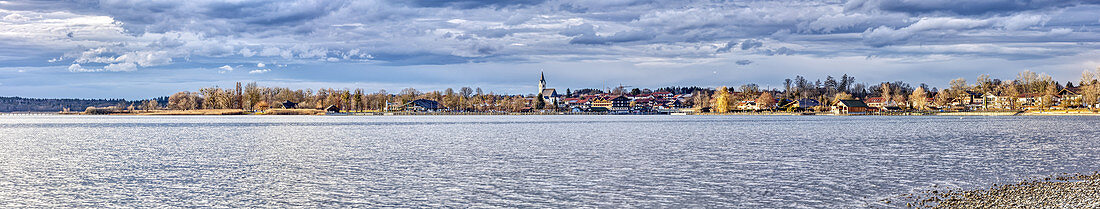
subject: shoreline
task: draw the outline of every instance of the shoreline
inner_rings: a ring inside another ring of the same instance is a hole
[[[1076,110],[1034,111],[979,111],[957,112],[880,112],[861,114],[837,114],[830,112],[743,112],[717,113],[622,113],[600,112],[386,112],[374,111],[333,113],[314,109],[274,109],[262,112],[252,112],[239,109],[205,109],[201,110],[167,110],[145,111],[121,111],[101,113],[71,112],[0,112],[0,115],[117,115],[138,116],[149,115],[153,116],[176,115],[314,115],[337,116],[413,116],[448,115],[694,115],[717,116],[844,116],[1100,116],[1100,112]]]
[[[1033,178],[1010,184],[1002,185],[995,184],[987,188],[964,190],[929,190],[911,195],[906,207],[927,208],[1015,208],[1023,207],[1030,208],[1095,208],[1100,207],[1100,172],[1094,172],[1090,174],[1065,174],[1053,175],[1042,178]]]

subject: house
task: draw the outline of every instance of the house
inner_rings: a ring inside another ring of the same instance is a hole
[[[601,108],[609,110],[613,106],[613,102],[608,98],[604,97],[595,97],[591,99],[589,99],[590,107],[593,108]]]
[[[1025,93],[1020,95],[1017,99],[1017,104],[1026,109],[1037,109],[1041,107],[1044,100],[1044,96],[1040,94],[1034,93]]]
[[[403,105],[403,109],[407,111],[436,111],[442,109],[442,106],[436,101],[424,99],[418,99],[408,102]]]
[[[295,103],[288,100],[284,100],[286,101],[282,102],[282,107],[285,109],[292,109],[297,108],[297,104],[299,103]]]
[[[867,104],[860,100],[840,100],[836,102],[833,108],[834,113],[839,114],[864,114],[868,112],[870,107]]]
[[[653,92],[651,95],[652,97],[657,98],[667,98],[675,96],[670,92],[661,91],[659,92]]]
[[[797,108],[806,109],[819,106],[823,105],[818,101],[813,99],[800,99],[793,102],[793,106]]]
[[[869,107],[878,108],[880,109],[889,106],[897,106],[897,104],[893,101],[891,101],[883,97],[872,97],[862,101]]]
[[[985,94],[977,92],[971,91],[965,91],[961,97],[957,97],[953,103],[952,101],[952,105],[957,106],[962,106],[966,107],[970,109],[978,109],[983,107],[984,98]]]
[[[624,96],[621,95],[610,99],[611,105],[610,110],[615,111],[625,111],[630,110],[631,106],[631,104],[630,104],[632,100]]]
[[[988,92],[983,95],[982,103],[982,107],[988,109],[1012,109],[1013,104],[1012,98],[1007,96],[998,96],[991,92]]]
[[[1077,93],[1080,88],[1075,87],[1073,88],[1065,88],[1057,93],[1059,100],[1057,105],[1064,108],[1069,107],[1081,107],[1083,102],[1083,98],[1081,94]]]
[[[331,105],[323,109],[327,112],[340,112],[341,110],[341,108],[335,105]]]
[[[757,104],[755,100],[741,100],[743,101],[739,101],[736,107],[740,110],[759,110],[760,108]]]

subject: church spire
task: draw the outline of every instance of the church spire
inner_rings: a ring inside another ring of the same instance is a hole
[[[538,92],[542,93],[541,92],[546,88],[546,83],[545,79],[544,72],[540,71],[540,79],[538,85]]]

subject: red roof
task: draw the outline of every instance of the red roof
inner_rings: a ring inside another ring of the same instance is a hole
[[[865,100],[866,103],[882,103],[886,102],[886,99],[882,97],[872,97]]]

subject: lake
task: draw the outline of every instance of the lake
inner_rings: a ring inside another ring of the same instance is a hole
[[[811,207],[864,207],[889,206],[881,200],[923,190],[946,187],[976,188],[1058,173],[1100,171],[1100,117],[921,117],[753,116],[168,116],[5,116],[0,118],[0,207],[443,207]]]

